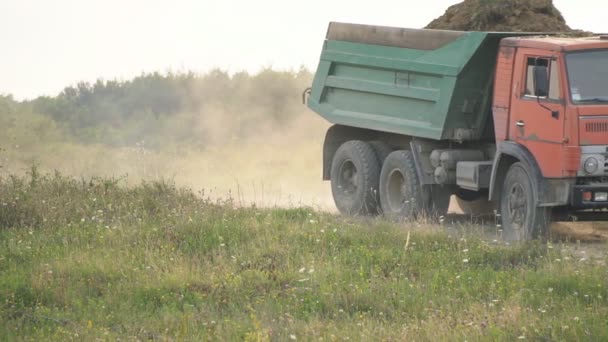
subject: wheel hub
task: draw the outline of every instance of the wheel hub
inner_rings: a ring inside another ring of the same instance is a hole
[[[508,201],[508,209],[510,221],[512,226],[517,232],[521,232],[525,224],[528,214],[528,206],[527,199],[524,187],[520,184],[516,182],[511,188],[509,192]]]
[[[358,173],[355,164],[350,160],[346,160],[341,164],[339,172],[339,186],[346,195],[351,195],[357,192],[358,186]]]
[[[398,170],[395,170],[390,173],[388,180],[388,200],[391,211],[397,212],[401,210],[407,201],[404,194],[406,193],[406,184],[404,175]]]

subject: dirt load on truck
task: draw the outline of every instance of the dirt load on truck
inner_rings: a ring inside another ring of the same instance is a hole
[[[308,107],[334,124],[326,134],[323,151],[323,178],[330,181],[336,205],[341,212],[350,215],[382,214],[399,219],[446,214],[450,196],[455,195],[466,201],[481,197],[498,202],[504,238],[513,241],[525,240],[544,236],[553,213],[565,215],[583,210],[600,210],[608,208],[608,37],[564,38],[525,33],[472,32],[400,28],[330,23],[319,64],[307,101]]]
[[[552,0],[503,0],[499,1],[477,0],[467,0],[463,2],[449,7],[444,15],[431,22],[426,28],[463,31],[487,31],[510,32],[567,32],[572,31],[565,21],[559,10],[554,6]]]

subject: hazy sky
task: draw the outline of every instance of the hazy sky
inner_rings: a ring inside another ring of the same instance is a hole
[[[429,1],[399,0],[354,1],[350,0],[311,0],[299,1],[277,0],[168,0],[0,0],[0,94],[12,94],[19,99],[36,97],[43,94],[54,95],[66,86],[81,80],[92,81],[98,78],[109,79],[128,79],[143,72],[175,70],[203,72],[215,67],[233,71],[246,70],[254,72],[265,66],[273,66],[281,69],[305,66],[315,69],[328,21],[339,21],[404,27],[421,27],[442,14],[448,6],[460,1],[438,0]],[[554,0],[555,5],[561,10],[570,26],[596,32],[608,32],[605,16],[608,5],[604,0]]]

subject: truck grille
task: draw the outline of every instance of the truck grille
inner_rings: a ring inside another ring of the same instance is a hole
[[[608,132],[608,122],[587,122],[586,125],[586,132],[593,133],[601,133]]]

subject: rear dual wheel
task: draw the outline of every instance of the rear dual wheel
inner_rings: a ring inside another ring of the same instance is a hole
[[[451,194],[451,189],[446,187],[422,185],[417,174],[414,160],[410,151],[392,151],[385,143],[377,141],[369,142],[354,140],[345,143],[340,146],[334,155],[330,172],[332,192],[336,206],[341,213],[352,216],[383,214],[390,218],[400,220],[413,219],[423,216],[443,216],[447,211]]]
[[[417,175],[413,158],[410,151],[394,151],[386,159],[383,165],[379,180],[380,190],[380,201],[383,213],[388,217],[394,219],[404,219],[416,217],[424,208],[424,204],[429,195],[424,192]]]
[[[447,211],[451,194],[450,188],[433,185],[422,185],[419,178],[412,153],[409,151],[402,150],[393,152],[387,157],[382,167],[379,183],[380,191],[380,200],[382,211],[388,218],[399,220],[415,219],[421,217],[438,217],[444,215]]]

